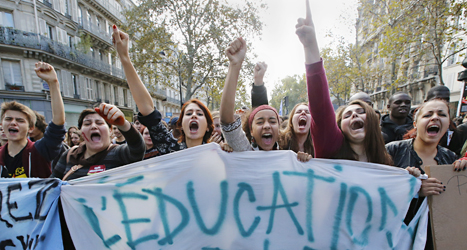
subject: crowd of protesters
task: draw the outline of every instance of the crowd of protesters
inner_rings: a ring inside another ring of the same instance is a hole
[[[188,100],[183,106],[179,117],[174,118],[166,125],[161,114],[154,106],[151,96],[135,70],[129,56],[129,36],[113,25],[113,41],[139,112],[130,123],[118,107],[104,103],[92,109],[86,109],[81,112],[77,126],[71,126],[66,131],[64,106],[56,73],[52,66],[43,62],[36,63],[35,73],[49,85],[53,120],[47,125],[43,116],[18,102],[3,103],[1,107],[0,164],[2,177],[10,178],[37,177],[43,178],[54,177],[63,180],[70,180],[86,176],[124,165],[212,142],[220,144],[223,149],[230,152],[253,151],[291,150],[297,153],[297,160],[305,162],[313,158],[343,159],[383,164],[407,169],[409,173],[418,176],[424,173],[423,167],[430,165],[452,164],[454,171],[464,171],[467,165],[464,155],[467,147],[467,123],[456,124],[451,120],[449,106],[449,89],[443,86],[436,86],[430,90],[424,103],[414,110],[411,106],[412,98],[405,92],[396,92],[390,97],[387,105],[388,113],[382,116],[379,111],[374,109],[370,96],[362,92],[354,95],[346,106],[341,107],[335,112],[332,105],[325,71],[316,40],[315,31],[307,1],[307,16],[297,20],[296,33],[304,48],[306,79],[309,102],[296,104],[288,118],[280,117],[276,109],[268,105],[267,93],[263,80],[267,65],[263,62],[257,64],[254,70],[254,82],[251,94],[252,107],[235,110],[235,100],[237,85],[243,62],[247,52],[247,42],[242,38],[237,38],[225,50],[229,65],[221,101],[220,110],[211,112],[202,102],[196,99]],[[423,179],[420,192],[413,202],[406,219],[410,220],[424,196],[443,194],[446,187],[436,178]]]

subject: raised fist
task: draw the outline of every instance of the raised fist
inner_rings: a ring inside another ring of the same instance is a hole
[[[95,111],[109,123],[109,124],[119,126],[123,126],[125,122],[125,118],[123,113],[120,109],[113,105],[104,103],[101,103],[99,107],[95,108]]]

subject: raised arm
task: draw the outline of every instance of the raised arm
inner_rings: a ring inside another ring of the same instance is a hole
[[[258,62],[255,67],[254,70],[254,84],[251,91],[251,97],[252,109],[262,105],[268,105],[268,100],[266,87],[264,85],[264,81],[263,81],[265,73],[267,70],[267,64],[264,62]]]
[[[322,61],[320,57],[319,50],[316,38],[315,30],[311,15],[310,5],[308,0],[306,0],[306,19],[300,18],[296,26],[296,33],[304,47],[306,68],[307,87],[309,103],[309,109],[312,117],[311,130],[315,153],[315,158],[332,158],[342,145],[344,138],[340,130],[337,125],[334,111],[329,94],[329,89]]]
[[[127,80],[130,90],[137,106],[142,115],[145,116],[150,114],[155,110],[154,105],[151,97],[148,91],[140,79],[130,59],[129,52],[129,35],[117,29],[116,25],[113,25],[113,32],[112,36],[114,44],[122,64]]]
[[[35,71],[38,77],[44,80],[49,86],[53,118],[51,123],[47,127],[43,138],[35,143],[34,146],[43,158],[44,157],[48,161],[52,161],[60,152],[62,142],[66,133],[64,125],[65,121],[65,117],[64,106],[56,73],[52,65],[42,62],[37,62],[35,65]]]
[[[233,41],[230,45],[225,52],[230,62],[222,96],[220,110],[220,117],[221,123],[225,124],[229,124],[234,122],[235,120],[234,116],[236,88],[241,67],[244,60],[247,48],[246,43],[244,39],[240,37]]]
[[[298,19],[296,27],[296,33],[304,47],[305,57],[305,64],[312,64],[320,61],[319,47],[318,46],[315,31],[314,25],[312,19],[311,11],[309,3],[309,0],[306,0],[306,19],[300,18]]]
[[[60,86],[54,67],[46,63],[42,62],[37,62],[35,65],[35,71],[38,77],[44,80],[49,86],[51,102],[52,112],[53,117],[52,122],[56,125],[60,125],[58,126],[64,125],[65,121],[65,114],[63,101],[60,90]]]

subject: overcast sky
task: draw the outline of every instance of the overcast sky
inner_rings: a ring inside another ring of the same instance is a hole
[[[295,33],[295,25],[299,17],[305,17],[305,0],[265,0],[268,6],[268,10],[263,10],[260,15],[264,24],[262,39],[254,42],[254,50],[258,56],[257,61],[265,61],[268,65],[268,71],[266,72],[265,81],[269,93],[271,93],[275,83],[286,76],[305,73],[303,48]],[[356,15],[356,4],[357,0],[310,0],[310,4],[314,23],[317,30],[317,36],[320,49],[330,43],[331,39],[326,38],[326,34],[331,32],[335,35],[340,35],[345,37],[349,42],[353,42],[355,39],[352,26]],[[339,16],[344,16],[349,20],[344,24],[344,19]]]

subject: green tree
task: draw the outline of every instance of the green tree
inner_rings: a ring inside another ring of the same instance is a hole
[[[357,23],[357,27],[361,28],[357,36],[357,43],[366,45],[365,50],[378,57],[383,65],[389,66],[390,73],[384,75],[392,79],[382,79],[386,82],[390,82],[396,86],[411,79],[419,77],[418,73],[421,67],[428,72],[437,71],[441,84],[445,85],[442,76],[442,64],[454,55],[466,49],[466,44],[463,40],[467,33],[462,25],[465,21],[465,9],[467,5],[467,0],[425,0],[421,1],[403,0],[380,0],[372,1],[360,0],[359,12],[361,23]]]
[[[234,7],[225,4],[217,0],[186,1],[182,0],[142,0],[139,5],[125,12],[127,20],[124,29],[135,42],[132,47],[133,61],[140,74],[148,76],[151,80],[151,84],[158,83],[169,86],[175,79],[186,88],[185,100],[189,99],[196,93],[204,88],[206,93],[217,88],[209,85],[218,84],[220,79],[225,76],[227,59],[224,55],[224,50],[234,38],[241,36],[246,38],[261,35],[262,23],[258,16],[258,10],[267,7],[260,2],[253,2],[245,1],[242,6]],[[253,66],[247,59],[241,76],[251,78],[251,70]],[[250,49],[248,56],[253,57],[255,56]]]
[[[272,92],[272,97],[270,101],[271,106],[272,106],[279,110],[280,106],[281,100],[283,100],[285,96],[288,96],[288,104],[286,107],[284,102],[283,105],[283,115],[286,109],[290,112],[297,103],[308,102],[308,99],[306,85],[306,77],[304,73],[302,76],[296,75],[292,76],[288,76],[284,78],[278,83],[277,82]]]
[[[341,47],[334,51],[330,48],[325,48],[321,50],[321,55],[323,59],[325,69],[329,87],[330,95],[336,98],[336,104],[339,106],[345,104],[345,101],[348,100],[352,86],[354,83],[354,77],[359,77],[351,74],[356,71],[349,64],[349,50],[344,47]]]

